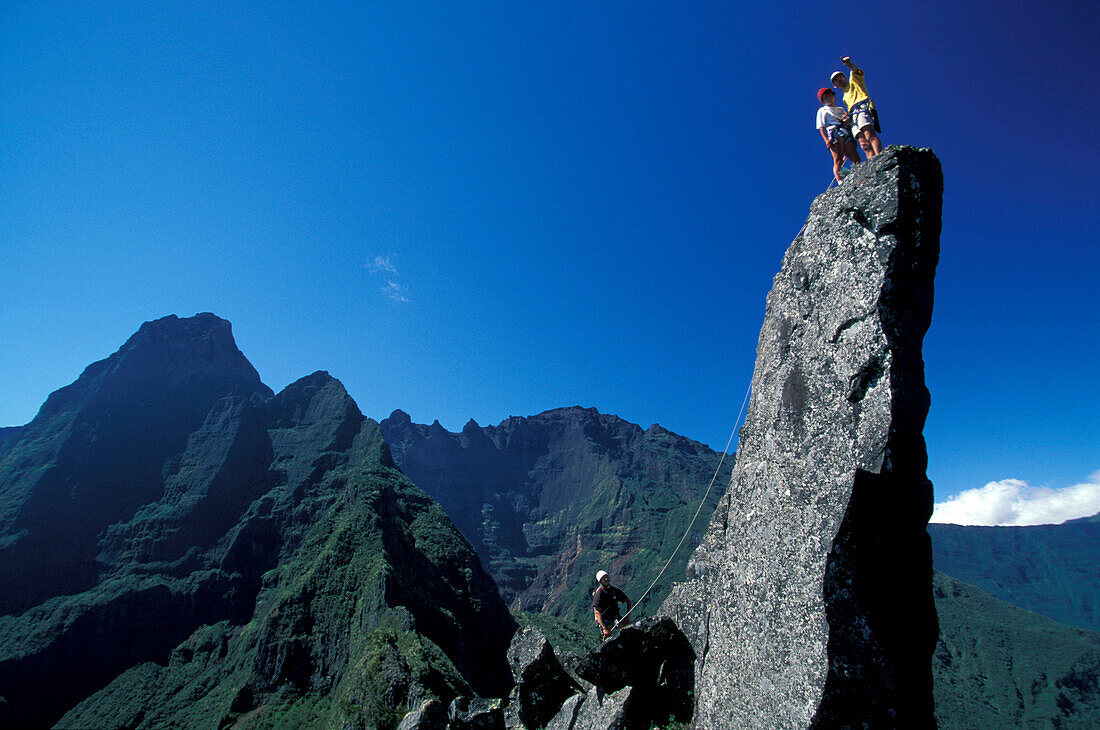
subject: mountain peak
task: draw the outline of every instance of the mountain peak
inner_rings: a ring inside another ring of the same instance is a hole
[[[603,415],[594,407],[585,407],[578,405],[563,407],[551,409],[539,413],[536,417],[557,416],[585,416],[594,418]],[[611,416],[616,418],[618,416]]]
[[[0,598],[0,611],[16,612],[48,596],[80,592],[94,580],[95,537],[118,516],[155,500],[162,491],[165,463],[185,449],[189,436],[201,426],[215,404],[225,398],[273,395],[235,344],[229,323],[207,312],[188,318],[170,316],[144,323],[114,354],[87,367],[77,380],[51,394],[35,418],[17,434],[21,443],[32,443],[36,461],[50,465],[49,473],[19,468],[17,463],[0,470],[0,490],[10,496],[0,527],[19,535],[0,551],[0,570],[15,587]],[[31,580],[36,575],[50,575],[49,582]],[[118,475],[125,472],[128,477],[120,483]]]
[[[400,409],[395,409],[385,421],[393,425],[401,425],[410,424],[412,421],[410,414],[407,413]]]
[[[339,380],[322,370],[317,371],[290,384],[272,400],[270,406],[273,422],[281,428],[295,428],[305,424],[319,424],[328,423],[330,427],[346,431],[344,441],[355,434],[363,417],[357,405]]]
[[[87,369],[77,382],[57,392],[27,428],[0,430],[0,577],[0,618],[9,621],[38,605],[26,622],[4,635],[0,661],[0,725],[24,727],[96,727],[140,724],[143,717],[161,726],[228,725],[285,700],[288,685],[297,704],[337,725],[362,725],[361,706],[382,708],[370,726],[395,727],[403,708],[430,693],[504,695],[511,685],[505,654],[514,623],[476,555],[436,504],[396,471],[378,425],[364,418],[340,381],[322,370],[303,377],[272,398],[233,341],[229,322],[204,313],[191,318],[168,317],[144,324],[116,353]],[[196,718],[191,695],[172,679],[180,655],[213,700]],[[357,705],[344,720],[344,695],[334,689],[333,677],[349,676],[371,666],[390,686],[352,678]],[[105,643],[95,638],[113,632],[125,640]],[[244,622],[258,629],[250,638],[238,629]],[[415,669],[417,661],[431,667],[432,675]]]
[[[210,312],[203,312],[187,318],[182,318],[173,314],[153,320],[144,322],[134,336],[139,337],[145,335],[177,336],[190,338],[206,333],[231,337],[231,323]]]
[[[261,381],[258,373],[239,350],[233,337],[231,323],[210,313],[200,313],[188,319],[172,315],[146,322],[112,355],[87,367],[76,381],[50,395],[39,414],[48,417],[59,412],[72,411],[95,397],[98,391],[133,391],[134,398],[141,398],[141,389],[148,387],[184,387],[188,381],[212,379],[218,382],[219,395],[233,391],[259,394],[267,398],[274,394]],[[151,377],[164,381],[158,385],[152,382]]]

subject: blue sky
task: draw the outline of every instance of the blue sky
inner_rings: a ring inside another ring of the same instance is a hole
[[[726,442],[751,373],[766,294],[785,248],[830,180],[830,160],[813,125],[817,92],[845,54],[862,66],[882,117],[884,142],[933,147],[945,168],[944,226],[933,323],[924,349],[933,406],[928,419],[929,471],[939,499],[1001,479],[1053,488],[1084,484],[1100,467],[1097,180],[1100,12],[1094,2],[1042,3],[692,3],[283,3],[3,3],[0,7],[0,291],[0,425],[27,423],[47,395],[114,350],[146,319],[211,311],[231,321],[240,347],[275,390],[319,368],[341,378],[366,415],[381,419],[397,407],[456,431],[471,417],[484,425],[565,405],[593,406],[645,426],[654,422],[719,448]]]

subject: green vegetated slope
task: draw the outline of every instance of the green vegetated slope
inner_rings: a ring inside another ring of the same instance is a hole
[[[4,596],[0,624],[0,725],[9,727],[180,727],[393,727],[408,707],[426,698],[478,693],[501,697],[511,684],[504,653],[515,625],[474,551],[438,506],[396,469],[376,422],[364,418],[338,381],[321,372],[304,378],[273,398],[233,344],[227,323],[206,314],[186,321],[170,318],[147,324],[115,356],[89,367],[77,382],[53,395],[36,419],[19,433],[0,461],[0,581],[22,580],[19,590]]]
[[[381,422],[384,436],[403,472],[435,498],[478,551],[512,609],[538,613],[549,613],[588,625],[591,621],[591,597],[597,569],[609,570],[617,584],[636,600],[657,576],[685,532],[719,464],[721,455],[704,445],[655,426],[646,429],[592,409],[576,407],[548,411],[532,417],[511,417],[497,426],[482,427],[471,421],[460,433],[449,433],[436,422],[430,426],[415,424],[400,410]],[[727,457],[688,539],[646,600],[650,609],[659,605],[685,566],[729,480],[733,459]]]
[[[1073,628],[993,598],[977,588],[958,581],[937,571],[934,577],[934,593],[942,633],[933,660],[937,717],[940,728],[1100,728],[1100,634]]]
[[[928,529],[933,545],[935,567],[953,577],[979,587],[994,597],[1073,626],[1100,632],[1100,515],[1053,525],[1041,525],[1022,527],[992,527],[931,524]]]

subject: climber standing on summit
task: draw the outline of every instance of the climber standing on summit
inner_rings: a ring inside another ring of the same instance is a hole
[[[835,97],[834,92],[829,88],[821,88],[817,95],[821,105],[817,111],[816,125],[833,159],[833,171],[836,182],[840,184],[842,180],[842,167],[846,159],[851,161],[853,165],[861,161],[849,126],[847,113],[841,108],[834,105]]]
[[[596,621],[601,631],[602,640],[609,638],[616,626],[620,616],[618,602],[623,600],[627,605],[627,612],[630,612],[632,605],[631,601],[623,591],[611,585],[609,575],[601,569],[596,575],[598,586],[594,591],[592,604]]]
[[[847,78],[842,71],[835,71],[830,78],[833,85],[844,92],[843,100],[848,109],[848,114],[856,137],[868,160],[882,151],[882,144],[875,131],[881,131],[877,118],[877,113],[866,89],[863,71],[851,62],[850,57],[842,57],[842,62],[851,72]]]

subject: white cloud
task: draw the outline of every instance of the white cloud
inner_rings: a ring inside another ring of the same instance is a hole
[[[392,261],[393,255],[376,255],[367,265],[371,272],[375,273],[379,272],[397,276],[398,272],[396,267]]]
[[[382,290],[383,294],[392,301],[399,302],[408,302],[407,287],[397,282],[390,280]]]
[[[1090,475],[1085,482],[1061,488],[1033,487],[1023,480],[1007,479],[988,483],[984,487],[967,490],[935,505],[931,522],[969,525],[1014,526],[1061,523],[1067,520],[1094,515],[1100,512],[1100,470]]]
[[[401,276],[393,261],[395,254],[375,255],[373,260],[369,260],[366,265],[372,275],[379,275],[386,280],[386,284],[381,290],[384,296],[391,301],[404,303],[409,301],[408,288],[401,280]]]

